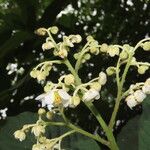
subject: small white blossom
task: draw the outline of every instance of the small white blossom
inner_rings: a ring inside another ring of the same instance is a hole
[[[74,84],[75,80],[74,76],[71,74],[69,74],[65,76],[64,81],[66,85],[69,85]]]
[[[36,99],[36,100],[40,100],[42,103],[42,107],[47,106],[47,107],[50,111],[52,108],[61,104],[65,107],[68,107],[69,106],[71,101],[71,97],[65,90],[61,89],[53,89],[55,90],[51,90],[50,92],[39,95]]]
[[[90,85],[91,88],[96,90],[99,91],[101,90],[101,84],[98,82],[93,82],[91,86]]]
[[[98,91],[94,89],[91,89],[87,91],[83,96],[83,101],[87,101],[85,102],[90,101],[96,99],[96,100],[100,98],[100,96],[99,91]]]
[[[41,135],[43,133],[45,133],[45,127],[40,125],[36,125],[32,128],[31,132],[37,137]]]
[[[99,77],[99,82],[101,85],[105,85],[107,81],[107,77],[105,73],[104,72],[100,72]]]
[[[25,140],[26,136],[25,132],[21,130],[18,130],[14,132],[14,137],[19,140],[21,141]]]
[[[62,58],[66,58],[68,55],[68,53],[66,49],[60,49],[58,53],[58,56]]]
[[[146,97],[146,96],[145,92],[144,94],[142,90],[138,90],[134,92],[134,96],[137,102],[141,103]]]
[[[110,45],[112,46],[109,46],[107,53],[112,57],[116,56],[114,55],[119,55],[119,48],[116,46]]]
[[[146,83],[145,81],[143,88],[142,86],[142,91],[146,94],[150,94],[150,78],[146,80]]]
[[[6,113],[8,109],[9,108],[3,108],[5,109],[1,109],[0,112],[3,119],[5,119],[7,117],[7,113]]]
[[[127,104],[129,107],[131,109],[137,105],[138,105],[138,103],[135,98],[134,95],[130,95],[126,98],[125,102],[126,100]]]
[[[55,47],[53,43],[49,41],[50,42],[47,42],[43,44],[42,43],[42,47],[43,51],[48,50]]]

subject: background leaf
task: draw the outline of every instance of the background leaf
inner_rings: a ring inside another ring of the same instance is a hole
[[[133,149],[136,150],[149,150],[150,148],[150,115],[149,117],[150,111],[150,96],[146,98],[143,103],[143,111],[141,115],[135,117],[128,121],[126,125],[123,128],[118,136],[118,143],[121,150]]]

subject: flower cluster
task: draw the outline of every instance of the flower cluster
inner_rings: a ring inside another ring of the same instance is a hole
[[[42,46],[43,51],[48,50],[54,49],[53,50],[53,52],[54,56],[58,56],[62,58],[63,59],[67,57],[68,55],[68,51],[69,53],[70,48],[74,47],[75,42],[76,43],[80,43],[82,39],[80,35],[73,35],[65,36],[63,37],[63,41],[58,43],[55,42],[51,37],[51,33],[55,34],[53,33],[55,32],[52,32],[51,28],[46,31],[49,33],[50,37],[47,38],[45,43]]]
[[[36,100],[38,100],[42,102],[42,107],[48,106],[46,107],[50,110],[52,110],[52,108],[61,106],[66,107],[75,107],[79,104],[81,100],[85,102],[91,101],[95,99],[99,99],[100,98],[100,94],[99,93],[101,89],[101,86],[105,85],[105,84],[107,80],[106,74],[104,72],[100,72],[99,77],[96,78],[92,80],[87,83],[79,85],[80,86],[75,87],[75,79],[73,75],[71,74],[65,75],[61,77],[58,81],[59,81],[56,85],[56,83],[49,82],[45,87],[45,93],[40,95],[37,98],[36,96]],[[71,92],[68,88],[70,86],[72,86],[72,89],[74,89],[74,91],[72,95],[68,93]]]
[[[32,150],[52,150],[58,147],[58,142],[63,138],[59,137],[51,139],[47,139],[44,135],[45,134],[45,130],[46,126],[47,126],[45,121],[40,118],[47,112],[44,109],[40,108],[38,112],[39,116],[39,120],[35,123],[37,124],[30,124],[24,125],[22,129],[20,130],[15,131],[14,133],[14,137],[20,141],[22,141],[26,139],[26,133],[30,131],[31,131],[32,135],[33,133],[37,140],[37,143],[32,146]],[[48,115],[48,112],[47,113]]]
[[[126,97],[126,98],[125,100],[127,104],[131,109],[142,102],[144,102],[142,101],[146,98],[146,94],[150,94],[150,78],[146,80],[145,83],[144,82],[141,87],[141,84],[131,85],[129,91],[130,95]]]
[[[78,51],[74,52],[74,57],[76,60],[73,66],[67,58],[71,48],[76,49],[75,44],[79,43],[83,40],[79,34],[75,35],[63,36],[62,42],[57,43],[53,38],[52,34],[57,34],[58,30],[57,26],[54,26],[47,29],[43,28],[39,28],[35,33],[41,36],[45,36],[48,35],[45,42],[42,46],[43,51],[48,50],[52,51],[57,60],[52,60],[43,62],[36,66],[30,73],[31,77],[35,78],[39,81],[46,79],[50,72],[54,63],[57,64],[63,64],[67,66],[69,73],[64,72],[64,75],[60,76],[57,83],[55,83],[52,81],[43,82],[44,86],[44,93],[36,97],[35,100],[41,101],[41,107],[38,112],[39,116],[39,120],[35,124],[25,125],[21,130],[17,130],[14,134],[15,138],[23,141],[26,137],[26,133],[30,131],[37,138],[37,143],[33,145],[32,150],[44,150],[57,149],[58,143],[60,148],[61,139],[75,132],[79,132],[96,140],[96,139],[110,148],[112,143],[112,133],[115,121],[121,100],[125,98],[126,103],[131,109],[142,102],[146,97],[147,94],[150,94],[150,78],[145,81],[145,83],[141,82],[130,86],[129,90],[124,93],[124,83],[130,66],[137,67],[139,74],[144,74],[150,67],[150,63],[146,62],[138,62],[135,57],[135,51],[140,47],[146,51],[150,51],[150,38],[142,40],[134,47],[127,44],[122,45],[108,45],[104,43],[100,45],[91,35],[86,38],[87,41],[83,48],[79,47]],[[77,107],[81,102],[87,106],[91,112],[97,119],[106,134],[108,142],[102,138],[102,139],[97,136],[90,134],[70,123],[66,117],[64,112],[68,107],[73,108]],[[98,112],[92,102],[96,100],[100,99],[100,94],[102,87],[107,83],[107,77],[114,74],[116,75],[116,81],[118,89],[117,93],[117,97],[115,102],[115,106],[108,127],[107,125]],[[111,57],[115,57],[118,56],[118,60],[116,66],[110,66],[106,69],[106,73],[101,71],[97,77],[85,83],[83,83],[78,73],[83,63],[90,59],[92,54],[96,55],[101,54],[105,54]],[[66,133],[59,137],[52,139],[47,139],[44,134],[45,134],[47,125],[64,125],[73,130]],[[53,114],[62,116],[64,122],[52,122]],[[49,121],[49,122],[42,121],[44,115]],[[42,108],[46,106],[46,109]]]

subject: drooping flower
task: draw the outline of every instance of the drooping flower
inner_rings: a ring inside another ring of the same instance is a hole
[[[119,48],[117,46],[111,45],[110,45],[107,52],[111,57],[114,57],[115,55],[119,55]]]
[[[142,91],[146,94],[150,94],[150,78],[146,80],[146,83],[145,81],[143,88],[142,86]]]
[[[54,107],[56,107],[60,105],[63,105],[64,107],[68,107],[70,103],[71,99],[71,97],[65,90],[61,89],[54,89],[50,91],[50,92],[39,95],[36,99],[37,100],[41,101],[42,103],[42,107],[48,106],[46,107],[50,110]]]
[[[45,127],[41,125],[38,125],[38,124],[34,126],[31,131],[37,138],[39,136],[43,133],[45,133]]]
[[[100,97],[99,91],[98,91],[94,89],[91,89],[87,91],[83,96],[83,101],[87,102],[95,99],[98,100]]]
[[[138,103],[135,98],[134,95],[130,95],[126,98],[125,102],[126,100],[127,104],[129,107],[131,109],[137,105],[138,105]]]
[[[26,136],[25,132],[21,130],[18,130],[14,132],[14,137],[19,140],[21,141],[25,140]]]
[[[105,85],[107,81],[107,77],[105,73],[104,72],[100,72],[99,75],[99,82],[101,85]]]
[[[71,74],[69,74],[65,76],[64,81],[66,85],[69,85],[74,84],[75,80],[74,76]]]
[[[134,96],[137,102],[140,103],[146,98],[146,94],[141,90],[138,90],[134,92]]]

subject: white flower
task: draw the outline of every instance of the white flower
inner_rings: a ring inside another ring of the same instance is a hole
[[[50,111],[52,108],[61,104],[65,107],[68,107],[70,105],[71,101],[71,97],[65,90],[61,89],[53,89],[55,90],[51,90],[50,92],[39,95],[36,99],[36,100],[40,100],[42,103],[42,107],[47,106],[47,107]]]
[[[150,85],[145,85],[142,87],[142,91],[146,94],[150,94]]]
[[[99,91],[101,90],[101,84],[98,82],[93,82],[91,86],[90,85],[91,88],[96,90]]]
[[[39,136],[43,133],[45,133],[45,127],[40,125],[35,125],[32,129],[31,131],[34,135],[38,137]]]
[[[114,57],[115,55],[119,55],[119,48],[116,46],[110,45],[107,52],[111,57]]]
[[[142,86],[142,91],[146,94],[150,94],[150,78],[146,80],[146,83],[145,81],[143,88]]]
[[[102,85],[106,84],[107,80],[107,77],[105,73],[104,72],[100,72],[99,75],[99,83]]]
[[[130,95],[126,98],[125,102],[126,100],[127,104],[129,107],[131,109],[137,105],[138,105],[138,103],[135,98],[134,95]]]
[[[20,140],[21,141],[25,140],[26,136],[25,132],[21,130],[18,130],[14,132],[14,136],[15,138]]]
[[[145,92],[144,94],[142,90],[138,90],[134,92],[134,96],[137,102],[141,103],[146,97]]]
[[[69,74],[65,76],[64,81],[66,85],[69,85],[74,84],[75,80],[74,76],[71,74]]]
[[[94,89],[91,89],[87,91],[83,96],[83,101],[88,101],[96,99],[96,100],[100,98],[100,96],[99,91],[98,91]]]
[[[50,42],[47,42],[43,44],[42,43],[42,47],[43,51],[48,50],[55,47],[53,43],[49,41]]]
[[[58,53],[58,56],[62,58],[66,58],[68,55],[68,53],[66,49],[60,49]]]

